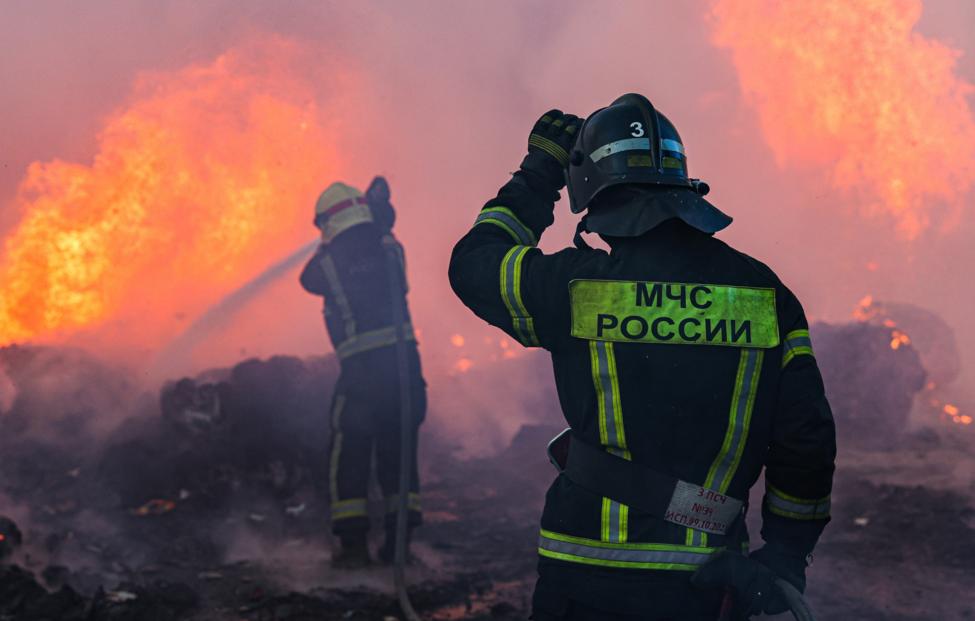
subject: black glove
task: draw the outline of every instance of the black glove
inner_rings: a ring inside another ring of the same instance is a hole
[[[365,194],[366,200],[373,217],[374,221],[383,232],[387,232],[391,230],[395,222],[395,211],[390,202],[391,195],[389,185],[383,176],[377,176],[372,181]]]
[[[789,610],[788,604],[774,583],[778,579],[785,579],[801,591],[805,588],[805,559],[800,556],[788,554],[771,546],[767,546],[748,557],[735,553],[722,552],[696,572],[691,579],[695,586],[706,588],[732,587],[735,591],[735,612],[744,619],[760,613],[779,614]]]
[[[576,140],[582,120],[572,114],[564,114],[558,109],[547,112],[537,121],[530,134],[528,144],[528,153],[520,167],[532,188],[540,192],[557,194],[565,185],[564,172],[569,162],[569,155]]]
[[[800,553],[794,552],[780,545],[770,543],[750,554],[749,559],[760,563],[772,571],[776,578],[783,579],[792,584],[800,593],[804,592],[806,584],[805,570],[808,564],[806,557]],[[784,612],[790,608],[776,587],[772,599],[766,604],[764,611],[769,614],[776,614]]]

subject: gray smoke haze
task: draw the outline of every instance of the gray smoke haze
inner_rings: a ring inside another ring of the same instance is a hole
[[[477,366],[503,354],[498,333],[471,316],[450,293],[445,270],[452,244],[468,229],[480,205],[494,194],[521,159],[530,127],[540,113],[554,106],[584,115],[630,90],[643,92],[678,125],[687,146],[692,174],[710,181],[713,201],[736,218],[724,239],[771,265],[803,301],[811,318],[845,320],[863,295],[914,303],[939,313],[956,329],[963,353],[975,348],[975,328],[967,319],[974,295],[963,287],[975,262],[975,223],[970,215],[950,234],[931,230],[912,244],[896,239],[888,222],[861,217],[848,198],[827,185],[817,171],[779,168],[765,142],[754,110],[744,102],[728,53],[711,44],[707,2],[540,2],[290,2],[225,1],[184,2],[7,3],[0,24],[0,81],[0,126],[6,139],[0,171],[0,204],[10,205],[27,164],[56,158],[86,162],[92,159],[101,119],[123,102],[136,75],[145,70],[165,71],[208,60],[258,33],[277,33],[310,48],[324,60],[346,59],[365,85],[357,101],[358,114],[341,119],[343,157],[358,177],[345,180],[363,186],[374,173],[388,176],[399,213],[397,232],[407,249],[412,286],[411,303],[427,369],[434,378],[457,373],[461,357]],[[201,343],[191,369],[233,362],[239,355],[314,354],[326,349],[317,300],[299,290],[294,270],[269,283],[261,295],[211,330],[211,343]],[[928,2],[918,30],[967,51],[957,66],[960,75],[975,82],[975,10],[970,2]],[[564,199],[557,204],[557,221],[541,243],[546,252],[568,245],[575,222]],[[0,216],[0,236],[20,218],[6,206]],[[492,387],[467,387],[474,402],[489,398]],[[454,401],[437,382],[431,382],[433,400]],[[881,266],[874,272],[863,268],[870,261]],[[972,360],[962,360],[970,379]],[[510,387],[531,394],[533,386]],[[329,91],[327,74],[319,88]]]

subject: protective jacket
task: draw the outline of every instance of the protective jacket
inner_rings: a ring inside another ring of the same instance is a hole
[[[425,385],[406,299],[407,289],[403,248],[392,235],[370,221],[344,230],[321,245],[302,271],[300,282],[307,291],[323,297],[325,324],[341,366],[341,374],[333,395],[330,488],[333,530],[340,534],[368,529],[367,496],[372,458],[375,451],[378,480],[386,498],[389,520],[393,518],[398,496],[399,464],[399,382],[395,347],[398,336],[394,320],[394,305],[400,305],[399,316],[407,319],[402,331],[407,339],[413,413],[417,426],[422,421],[426,408]],[[410,499],[412,524],[419,524],[419,483],[414,459]],[[391,287],[391,276],[398,286]]]
[[[834,427],[800,303],[767,266],[679,220],[669,219],[638,238],[611,238],[612,251],[571,248],[547,256],[534,246],[553,218],[553,195],[533,189],[530,176],[519,171],[481,211],[471,231],[455,246],[450,265],[450,281],[458,297],[480,317],[529,347],[542,347],[551,353],[560,403],[575,441],[680,483],[667,512],[651,513],[560,473],[548,491],[541,523],[538,597],[544,583],[572,593],[572,598],[605,610],[641,614],[654,599],[685,600],[675,619],[694,616],[685,603],[693,600],[703,615],[717,605],[716,596],[694,596],[687,577],[721,549],[746,545],[747,535],[719,504],[745,499],[765,467],[762,536],[804,555],[811,551],[828,520],[835,448]]]

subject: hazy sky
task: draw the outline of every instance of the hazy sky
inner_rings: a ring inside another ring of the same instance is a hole
[[[0,235],[10,234],[21,217],[14,196],[30,162],[58,159],[91,166],[106,118],[130,104],[134,83],[141,74],[167,75],[194,64],[206,66],[221,54],[274,32],[305,50],[304,66],[289,66],[296,79],[306,79],[322,101],[346,97],[328,121],[337,131],[333,147],[343,155],[341,171],[323,171],[315,187],[324,188],[338,172],[363,187],[374,172],[388,175],[400,216],[398,232],[407,246],[416,322],[424,333],[425,357],[434,368],[448,368],[459,353],[449,342],[450,334],[463,333],[471,343],[497,334],[479,323],[453,298],[445,279],[450,248],[521,160],[530,127],[539,114],[555,106],[583,116],[627,91],[643,92],[678,125],[687,148],[692,175],[710,181],[713,201],[736,218],[722,238],[773,266],[802,299],[813,318],[844,319],[863,295],[917,302],[947,317],[968,345],[975,345],[975,330],[965,323],[973,294],[959,291],[973,262],[971,213],[949,233],[931,230],[912,243],[897,239],[891,221],[863,216],[850,196],[829,186],[821,170],[778,165],[763,134],[756,109],[744,99],[730,52],[713,44],[709,2],[246,2],[238,1],[5,2],[0,10],[0,207]],[[230,361],[242,353],[313,353],[327,349],[317,301],[303,294],[289,277],[218,337],[202,364]],[[975,2],[946,0],[926,3],[916,32],[964,52],[957,64],[957,76],[975,83]],[[545,235],[542,247],[551,250],[569,244],[574,222],[563,200],[557,206],[557,225]],[[314,194],[302,204],[267,205],[303,225],[310,220]],[[350,82],[335,75],[344,70],[354,77],[354,92],[337,92]],[[288,254],[283,246],[268,252],[267,266]]]

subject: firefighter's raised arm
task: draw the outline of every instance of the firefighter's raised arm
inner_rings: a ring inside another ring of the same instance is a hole
[[[554,204],[565,184],[565,168],[581,122],[578,117],[554,109],[541,117],[532,128],[528,143],[528,153],[510,181],[502,187],[495,198],[487,202],[477,216],[472,230],[460,240],[454,248],[449,267],[450,283],[458,297],[482,319],[502,329],[525,346],[538,346],[540,342],[522,287],[522,275],[528,262],[541,253],[535,248],[543,231],[552,224]]]

